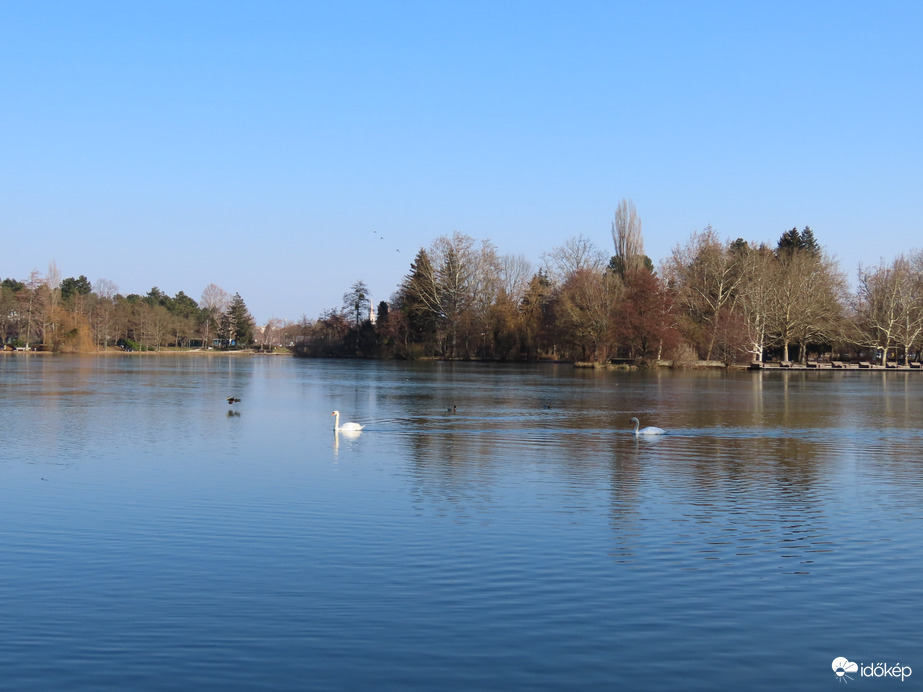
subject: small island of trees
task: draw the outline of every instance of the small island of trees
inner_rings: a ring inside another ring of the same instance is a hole
[[[711,226],[695,232],[656,268],[644,253],[640,219],[631,200],[621,200],[612,223],[613,254],[609,257],[582,234],[543,255],[543,265],[535,271],[521,255],[499,256],[493,243],[458,233],[440,237],[417,253],[407,274],[390,300],[372,307],[363,281],[352,284],[341,308],[329,310],[315,321],[303,320],[295,340],[296,354],[307,356],[521,360],[694,364],[764,363],[768,360],[808,363],[808,359],[918,359],[923,331],[923,254],[916,252],[859,272],[857,291],[851,292],[845,274],[821,246],[810,227],[786,229],[774,244],[742,240],[722,241]]]

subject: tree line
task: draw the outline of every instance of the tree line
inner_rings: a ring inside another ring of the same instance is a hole
[[[240,294],[231,295],[219,286],[209,283],[198,302],[181,291],[171,297],[154,286],[146,295],[133,294],[122,295],[111,281],[99,279],[94,286],[85,276],[62,278],[53,261],[46,276],[34,270],[26,281],[7,278],[0,281],[0,341],[5,347],[62,352],[85,352],[117,348],[134,351],[159,350],[166,347],[245,348],[278,340],[281,325],[269,323],[263,330],[258,330]]]
[[[694,232],[657,266],[644,253],[641,219],[632,201],[622,199],[611,224],[613,251],[607,254],[582,234],[543,254],[536,268],[520,254],[500,255],[493,244],[458,232],[436,238],[429,247],[420,249],[392,297],[373,306],[367,285],[359,279],[344,293],[342,305],[288,326],[275,319],[258,329],[242,298],[209,283],[197,302],[181,291],[171,298],[154,286],[146,295],[121,295],[113,283],[102,278],[93,285],[83,276],[61,279],[53,261],[45,277],[34,270],[25,282],[9,278],[0,281],[0,340],[4,345],[63,351],[83,351],[111,349],[155,350],[167,347],[245,348],[286,344],[301,356],[515,360],[626,361],[639,363],[666,360],[682,365],[702,360],[726,363],[825,357],[841,359],[918,359],[923,342],[923,253],[916,251],[859,271],[856,290],[851,290],[843,272],[807,226],[784,231],[775,243],[721,239],[713,227]]]
[[[622,361],[641,363],[668,360],[681,365],[698,361],[761,362],[771,359],[807,362],[809,358],[918,360],[923,340],[923,254],[917,251],[860,271],[855,292],[836,262],[820,245],[810,227],[786,229],[774,244],[737,239],[724,242],[712,226],[695,232],[656,267],[644,253],[641,221],[631,200],[621,200],[612,223],[613,254],[609,255],[581,234],[542,256],[541,265],[534,269],[522,255],[499,255],[493,243],[460,233],[439,237],[427,248],[420,249],[391,299],[373,307],[364,281],[356,281],[344,296],[342,306],[328,310],[315,321],[303,318],[295,338],[295,355],[512,360],[550,359],[597,362]]]

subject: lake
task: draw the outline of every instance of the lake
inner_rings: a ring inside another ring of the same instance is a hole
[[[100,357],[0,356],[0,479],[0,690],[817,690],[852,681],[861,689],[920,689],[923,684],[923,395],[923,372],[608,372],[553,365],[323,361],[275,357],[130,355]],[[663,437],[636,439],[628,422],[632,415],[668,431]],[[367,426],[359,435],[334,434],[332,410]],[[857,665],[838,677],[831,662],[840,656]]]

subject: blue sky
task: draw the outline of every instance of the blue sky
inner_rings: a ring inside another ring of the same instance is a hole
[[[645,252],[657,262],[709,223],[722,237],[775,242],[785,229],[808,225],[852,280],[857,268],[920,246],[923,97],[922,4],[849,2],[461,2],[9,2],[0,0],[0,277],[23,278],[55,261],[62,275],[113,280],[122,293],[184,292],[198,300],[208,282],[242,295],[256,319],[313,317],[340,304],[351,283],[364,279],[376,302],[392,295],[419,248],[454,230],[493,242],[501,253],[523,254],[538,267],[541,255],[580,233],[611,253],[611,221],[620,198],[632,198],[643,221]]]

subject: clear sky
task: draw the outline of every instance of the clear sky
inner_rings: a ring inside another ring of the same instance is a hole
[[[61,275],[113,280],[122,294],[183,291],[198,301],[208,282],[241,294],[256,319],[314,317],[339,305],[352,282],[365,280],[375,302],[389,297],[407,273],[416,250],[455,230],[495,243],[500,253],[522,254],[532,261],[580,233],[611,254],[611,221],[620,198],[633,199],[643,223],[645,251],[656,263],[708,223],[724,238],[775,242],[784,230],[808,225],[853,281],[858,267],[916,248],[923,214],[923,51],[920,47],[923,3],[907,2],[317,2],[0,0],[0,277],[25,278],[55,261]]]

